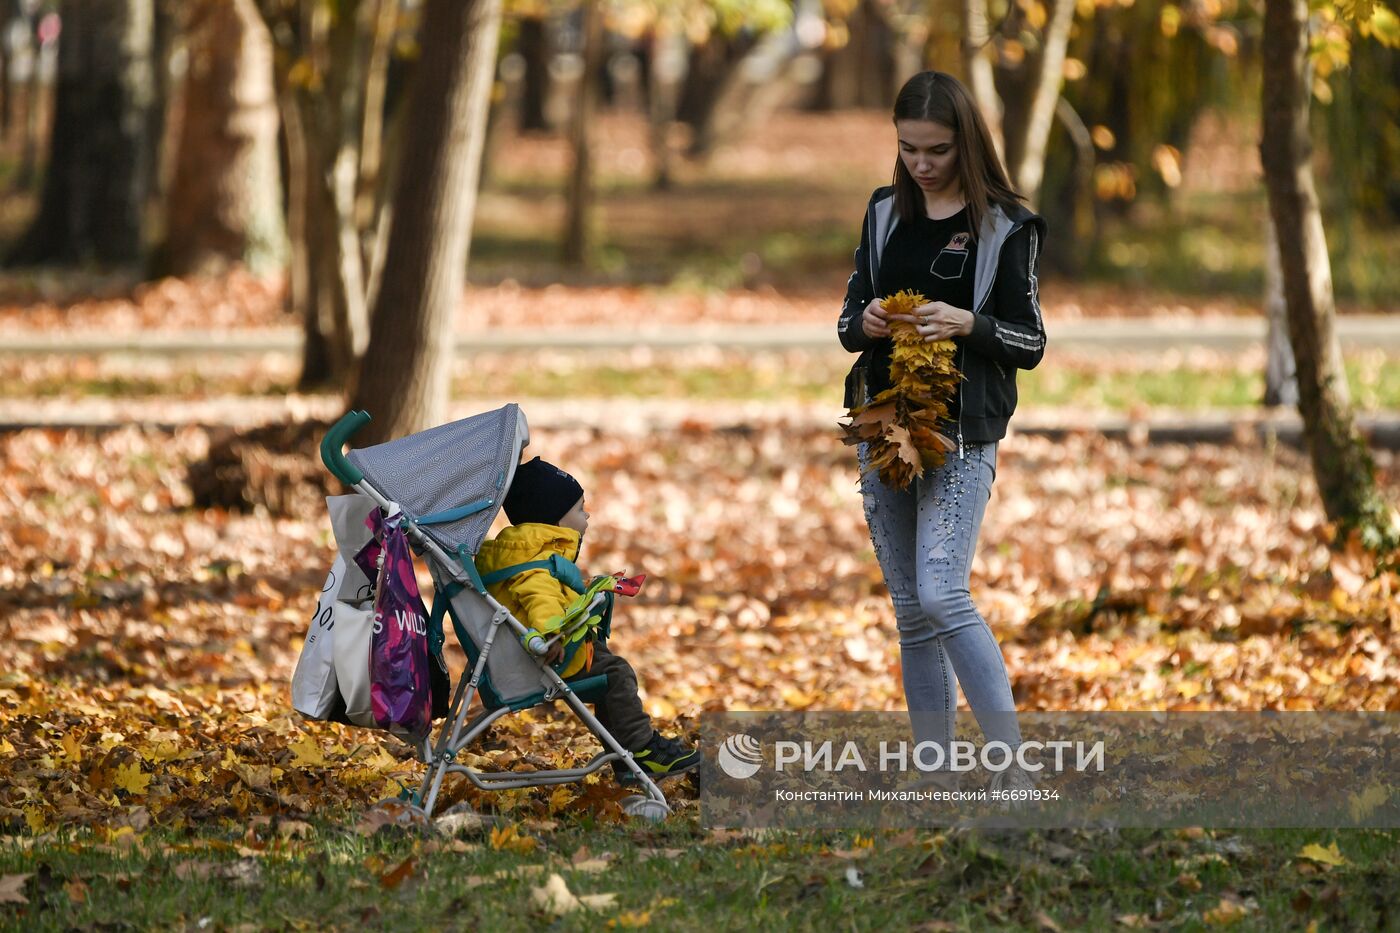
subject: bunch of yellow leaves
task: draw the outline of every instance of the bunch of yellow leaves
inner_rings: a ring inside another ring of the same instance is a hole
[[[870,442],[866,471],[877,470],[882,483],[901,490],[926,469],[939,467],[956,444],[937,430],[938,422],[948,414],[948,405],[962,377],[954,362],[956,346],[952,340],[926,342],[910,321],[893,321],[890,326],[894,344],[890,368],[892,387],[847,412],[851,422],[841,424],[846,445]],[[909,314],[928,301],[921,293],[905,290],[884,298],[882,308],[891,314]]]

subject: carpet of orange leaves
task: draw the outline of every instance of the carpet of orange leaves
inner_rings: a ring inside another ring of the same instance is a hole
[[[110,831],[344,812],[394,792],[416,773],[405,749],[373,732],[304,722],[289,710],[288,678],[331,551],[323,514],[281,518],[191,509],[184,469],[208,448],[205,431],[127,429],[100,435],[34,430],[0,436],[0,551],[0,832],[39,833],[61,825],[96,825]],[[1370,577],[1358,554],[1334,553],[1305,464],[1295,453],[1247,447],[1135,447],[1085,438],[1062,443],[1015,437],[1002,444],[997,482],[973,576],[973,592],[1002,644],[1021,709],[1285,709],[1400,710],[1400,577]],[[898,648],[892,616],[864,530],[853,459],[835,432],[773,420],[725,430],[694,420],[648,432],[540,429],[530,449],[571,469],[585,484],[593,517],[583,565],[650,575],[643,597],[626,602],[615,623],[613,646],[640,670],[648,706],[663,730],[691,732],[707,709],[901,709]],[[492,766],[536,767],[588,757],[593,741],[569,719],[539,711],[498,728],[474,761]],[[494,805],[537,815],[587,809],[615,815],[617,793],[605,778],[581,787],[501,793]],[[1382,479],[1394,489],[1398,466],[1387,458]],[[487,802],[459,785],[447,798]]]

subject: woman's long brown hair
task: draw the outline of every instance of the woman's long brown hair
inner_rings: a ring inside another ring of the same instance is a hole
[[[980,234],[982,221],[993,203],[1005,208],[1023,202],[1025,198],[1013,188],[997,153],[985,121],[965,86],[954,77],[943,72],[927,71],[915,75],[904,84],[895,101],[893,118],[896,123],[903,120],[926,120],[948,127],[954,134],[960,185],[968,205],[970,226],[974,238]],[[905,166],[902,158],[897,156],[894,171],[895,209],[902,220],[923,216],[925,209],[923,193]]]

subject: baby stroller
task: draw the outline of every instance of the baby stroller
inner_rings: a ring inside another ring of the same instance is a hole
[[[321,458],[332,474],[386,510],[396,502],[403,513],[402,526],[415,551],[426,559],[436,588],[428,626],[429,648],[439,654],[444,640],[442,622],[447,616],[468,658],[468,667],[453,692],[449,710],[434,742],[431,734],[422,740],[417,753],[428,766],[422,784],[409,803],[431,816],[447,773],[460,773],[482,790],[509,789],[575,782],[619,759],[637,776],[642,792],[621,801],[626,814],[659,821],[672,811],[653,779],[584,705],[598,700],[607,684],[607,675],[577,676],[565,681],[541,659],[555,641],[551,637],[533,657],[521,644],[528,629],[488,593],[474,561],[509,488],[523,447],[529,442],[527,422],[518,405],[510,405],[389,442],[344,454],[341,450],[355,432],[372,419],[365,411],[348,412],[330,429],[321,444]],[[499,718],[561,699],[598,738],[604,749],[580,768],[526,772],[480,772],[457,762],[457,756]],[[483,709],[468,723],[469,708],[478,696]],[[606,594],[598,593],[580,623]],[[568,626],[554,637],[572,634]]]

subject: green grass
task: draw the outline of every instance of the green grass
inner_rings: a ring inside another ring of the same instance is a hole
[[[1048,366],[1017,374],[1021,403],[1047,407],[1064,406],[1121,411],[1139,406],[1196,409],[1257,407],[1264,391],[1264,373],[1251,369],[1180,367],[1165,370],[1098,374],[1086,368]],[[1373,355],[1350,357],[1346,361],[1347,378],[1354,404],[1362,411],[1394,410],[1400,407],[1400,362],[1391,358],[1382,364]]]
[[[850,361],[848,357],[815,353],[789,356],[757,354],[712,365],[679,365],[662,362],[647,366],[590,365],[583,359],[575,365],[537,368],[493,364],[491,375],[456,381],[457,397],[490,396],[553,398],[590,397],[614,398],[637,397],[819,402],[840,400],[840,387]],[[1057,366],[1052,363],[1017,376],[1020,405],[1122,411],[1144,406],[1194,410],[1256,408],[1263,394],[1263,373],[1250,369],[1183,366],[1169,369],[1099,373],[1089,365]],[[1400,410],[1400,364],[1382,354],[1349,358],[1346,363],[1353,400],[1362,411]]]
[[[707,361],[658,352],[650,363],[601,363],[597,354],[550,351],[545,359],[516,354],[480,355],[465,363],[454,380],[453,393],[458,398],[570,399],[583,397],[613,399],[634,398],[839,403],[842,383],[851,358],[839,352],[810,351],[726,353]],[[1035,370],[1017,374],[1020,405],[1119,412],[1143,407],[1194,410],[1256,408],[1263,393],[1263,373],[1253,367],[1183,365],[1164,369],[1118,367],[1102,373],[1086,358],[1062,364],[1052,359]],[[0,397],[194,398],[224,395],[279,396],[291,392],[291,383],[275,375],[250,381],[245,373],[206,373],[180,369],[155,376],[126,371],[82,377],[63,370],[0,380]],[[1353,401],[1361,412],[1400,410],[1400,362],[1395,355],[1374,351],[1350,355],[1345,362]]]
[[[1325,929],[1398,929],[1400,925],[1392,894],[1400,880],[1400,849],[1394,832],[1351,830],[933,832],[861,835],[835,832],[716,837],[678,819],[663,825],[594,826],[584,820],[539,833],[540,847],[525,854],[495,850],[482,838],[454,843],[400,834],[368,838],[325,824],[303,839],[253,856],[239,854],[243,832],[154,833],[128,848],[48,841],[0,849],[0,874],[32,874],[24,889],[28,905],[0,904],[0,925],[34,931],[99,927],[236,929],[239,923],[281,928],[457,928],[594,930],[648,920],[658,929],[906,929],[928,920],[945,920],[958,928],[1037,929],[1045,916],[1064,928],[1111,928],[1124,914],[1151,917],[1170,929],[1205,929],[1224,897],[1245,904],[1235,930],[1301,928],[1314,919]],[[534,904],[530,893],[556,871],[575,895],[616,893],[615,908],[555,918]],[[1307,843],[1336,844],[1346,864],[1326,868],[1296,856]],[[609,865],[598,873],[574,870],[570,862],[582,846]],[[415,860],[406,880],[390,889],[379,879],[411,856]],[[858,870],[859,889],[848,882],[848,866]],[[468,879],[506,873],[477,887]]]
[[[1266,199],[1262,188],[1242,193],[1183,196],[1169,204],[1139,203],[1132,218],[1106,221],[1099,235],[1098,248],[1089,255],[1083,281],[1104,281],[1186,295],[1233,295],[1259,301],[1264,289]],[[1393,260],[1400,251],[1400,227],[1369,227],[1358,217],[1346,225],[1335,211],[1324,211],[1324,224],[1337,300],[1392,308],[1400,291],[1400,265]]]
[[[286,395],[294,391],[293,383],[279,380],[259,380],[250,384],[247,378],[224,374],[204,375],[192,371],[177,373],[169,377],[122,374],[73,379],[60,375],[45,376],[35,379],[6,381],[0,388],[0,397],[21,398],[72,398],[89,397],[112,398],[139,398],[172,397],[191,399],[227,394],[261,397]]]
[[[594,246],[587,269],[570,269],[561,264],[563,202],[560,182],[548,178],[500,176],[483,193],[484,210],[474,229],[469,276],[473,282],[488,283],[508,278],[529,284],[561,281],[577,284],[661,285],[699,291],[767,286],[783,288],[839,287],[846,278],[865,194],[834,183],[818,193],[808,184],[782,177],[693,179],[664,191],[656,191],[642,178],[609,176],[598,183],[593,221]]]

